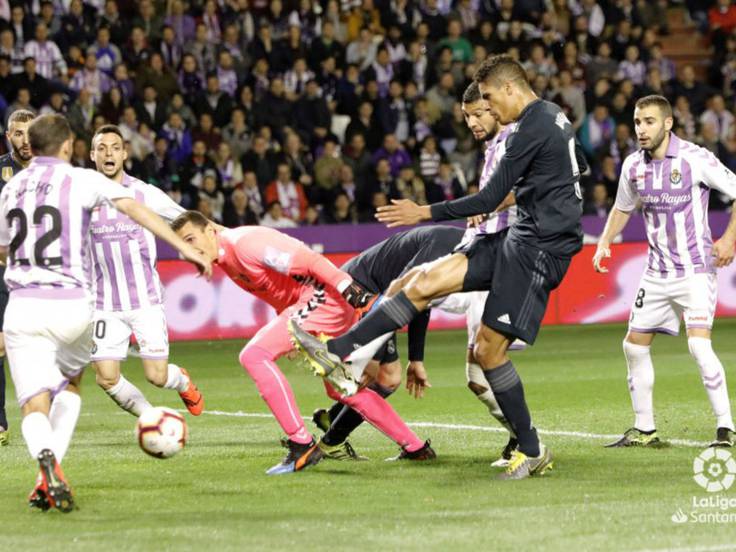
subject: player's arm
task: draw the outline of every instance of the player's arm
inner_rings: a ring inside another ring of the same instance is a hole
[[[711,152],[705,154],[708,158],[706,163],[702,163],[701,167],[703,172],[702,179],[706,185],[719,191],[733,200],[736,199],[736,175],[718,160]],[[715,267],[722,267],[730,265],[734,258],[734,248],[736,244],[736,210],[732,202],[730,219],[726,229],[721,238],[714,242],[712,249],[712,254],[715,258]]]
[[[600,273],[607,273],[608,269],[602,265],[603,258],[611,258],[611,253],[610,246],[616,236],[622,232],[629,220],[638,200],[638,193],[629,180],[629,173],[631,162],[628,158],[623,164],[615,204],[609,215],[603,232],[599,239],[596,251],[592,260],[595,270]]]
[[[376,218],[390,227],[416,224],[423,221],[440,221],[465,218],[494,212],[512,190],[514,185],[524,173],[531,162],[546,142],[549,136],[547,132],[539,132],[524,131],[520,128],[507,139],[506,151],[486,186],[476,194],[453,200],[425,206],[420,206],[409,200],[392,200],[393,205],[378,208]]]
[[[154,234],[168,243],[180,252],[184,258],[197,266],[202,274],[209,278],[212,274],[212,266],[210,261],[206,259],[191,246],[176,234],[165,221],[150,209],[132,198],[124,197],[111,200],[114,207]]]
[[[6,216],[0,216],[0,265],[5,266],[7,262],[8,249],[11,239],[10,234],[10,230]],[[5,202],[6,198],[4,195],[0,197],[0,205]]]
[[[408,355],[409,361],[406,371],[406,387],[409,393],[416,398],[422,398],[424,393],[424,389],[431,387],[424,364],[424,356],[427,330],[430,318],[430,308],[419,313],[408,325]]]

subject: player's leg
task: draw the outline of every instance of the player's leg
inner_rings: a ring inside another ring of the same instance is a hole
[[[127,355],[129,340],[132,333],[131,325],[123,313],[96,311],[94,320],[92,358],[96,376],[96,382],[119,407],[137,417],[145,410],[151,406],[140,389],[124,377],[121,372],[120,365]]]
[[[406,325],[435,298],[444,296],[462,289],[468,264],[467,258],[461,254],[454,254],[423,266],[418,270],[410,271],[401,281],[402,290],[391,297],[386,298],[347,333],[328,341],[324,346],[309,336],[308,332],[300,331],[297,325],[292,325],[291,331],[300,349],[304,351],[316,372],[327,374],[343,364],[343,360],[355,353],[362,357],[371,358],[382,344],[381,338],[388,339],[391,333]],[[372,347],[370,355],[365,354],[362,347]]]
[[[633,426],[619,439],[605,446],[610,447],[645,446],[656,446],[660,444],[656,429],[653,405],[653,390],[655,377],[651,354],[651,345],[656,334],[661,333],[676,335],[679,331],[679,314],[675,309],[665,283],[661,280],[643,275],[631,309],[628,332],[623,342],[623,349],[627,366],[627,383],[635,417]]]
[[[684,288],[677,300],[683,308],[683,315],[687,331],[689,351],[698,366],[703,384],[716,419],[716,438],[710,446],[723,446],[730,447],[734,445],[734,426],[727,386],[725,371],[721,362],[712,347],[711,332],[717,301],[717,282],[715,274],[697,274],[683,282]]]
[[[168,331],[163,306],[158,306],[132,311],[129,315],[129,322],[138,344],[145,375],[149,382],[156,386],[177,391],[188,410],[191,414],[197,416],[201,414],[204,408],[204,400],[201,393],[192,380],[187,370],[169,362],[169,348]]]
[[[5,364],[5,349],[4,334],[0,331],[0,446],[8,445],[9,441],[9,427],[5,404],[6,385]]]

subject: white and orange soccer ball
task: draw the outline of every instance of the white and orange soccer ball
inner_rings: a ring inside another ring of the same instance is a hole
[[[184,448],[188,435],[188,431],[185,419],[181,414],[172,409],[164,407],[152,407],[143,412],[138,419],[136,426],[136,435],[141,449],[146,453],[160,459],[169,458],[175,455]]]

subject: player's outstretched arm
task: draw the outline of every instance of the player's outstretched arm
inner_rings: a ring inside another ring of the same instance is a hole
[[[624,228],[630,219],[631,213],[622,211],[614,207],[609,214],[607,222],[602,235],[599,240],[596,251],[593,257],[593,264],[596,271],[600,273],[607,273],[608,269],[602,265],[603,258],[611,258],[610,246],[613,240]]]
[[[715,263],[716,267],[722,267],[730,265],[733,261],[734,257],[734,249],[736,242],[736,204],[732,204],[732,209],[729,223],[723,235],[713,245],[712,250],[712,254],[715,258]]]
[[[201,273],[205,275],[208,279],[212,276],[212,267],[211,262],[195,251],[193,247],[182,239],[170,228],[168,224],[151,210],[144,205],[130,198],[120,198],[112,200],[116,209],[122,212],[160,238],[166,241],[181,253],[185,259],[194,264],[198,267]]]

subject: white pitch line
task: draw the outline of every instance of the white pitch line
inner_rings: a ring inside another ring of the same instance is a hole
[[[408,426],[415,427],[436,428],[440,429],[474,431],[479,431],[497,433],[506,433],[506,429],[498,427],[492,427],[463,424],[450,424],[430,422],[407,422]],[[559,430],[550,430],[538,429],[537,432],[543,435],[567,437],[586,439],[609,440],[620,438],[621,435],[607,434],[599,434],[583,432]],[[231,412],[212,410],[206,410],[202,413],[217,416],[253,418],[272,418],[272,414],[262,413],[252,413],[239,411]],[[670,439],[667,442],[673,445],[697,448],[703,448],[707,447],[709,443],[682,439]],[[302,417],[306,420],[312,420],[308,417]]]
[[[736,550],[736,544],[731,543],[731,544],[710,545],[704,546],[697,546],[685,548],[675,548],[643,549],[635,552],[711,552],[731,550]]]

